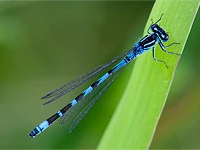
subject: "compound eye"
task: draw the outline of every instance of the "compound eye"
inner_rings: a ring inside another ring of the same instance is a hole
[[[158,25],[157,24],[153,24],[152,26],[151,24],[151,29],[153,32],[157,32],[158,30]]]
[[[169,37],[166,33],[165,36],[163,33],[163,36],[161,38],[163,42],[164,42],[168,41]]]

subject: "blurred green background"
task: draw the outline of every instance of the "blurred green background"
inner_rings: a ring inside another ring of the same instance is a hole
[[[80,148],[96,148],[97,145],[122,95],[134,63],[131,63],[113,84],[76,128],[69,135],[66,126],[60,126],[58,121],[43,133],[34,139],[31,139],[27,134],[40,123],[56,112],[65,105],[74,97],[81,92],[86,85],[74,91],[53,103],[47,106],[43,106],[40,98],[47,93],[99,65],[108,61],[131,48],[136,41],[142,37],[144,28],[154,2],[153,1],[133,2],[62,2],[55,2],[0,2],[0,112],[1,121],[0,126],[0,148],[67,148],[71,149]],[[200,14],[198,13],[193,26],[183,54],[179,63],[166,105],[160,120],[152,143],[151,148],[200,148],[200,121],[199,117],[200,109],[200,66],[200,45],[199,41],[200,33],[199,27],[200,21]],[[119,95],[117,99],[112,99],[111,92]],[[173,30],[168,32],[173,35]]]

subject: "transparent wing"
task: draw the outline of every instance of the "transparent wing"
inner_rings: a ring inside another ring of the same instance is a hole
[[[46,99],[51,98],[50,100],[44,103],[44,105],[45,105],[52,102],[53,101],[57,99],[65,94],[69,92],[83,83],[92,77],[97,74],[102,70],[103,70],[102,66],[99,65],[99,66],[92,70],[75,79],[60,87],[55,90],[54,90],[41,98],[42,99]]]
[[[126,56],[127,54],[131,52],[132,48],[131,50],[116,57],[114,59],[107,63],[102,65],[100,65],[94,69],[90,71],[89,72],[84,74],[62,86],[54,90],[41,98],[42,99],[49,99],[49,98],[51,99],[44,103],[44,105],[45,105],[52,102],[53,101],[57,99],[65,94],[69,92],[80,85],[86,81],[99,73],[103,70],[105,69],[114,63],[118,61],[122,58]]]
[[[126,66],[127,64],[124,66],[112,75],[105,81],[97,87],[90,93],[85,97],[82,99],[73,107],[67,112],[66,113],[63,117],[61,117],[60,123],[61,125],[66,124],[69,126],[68,132],[71,132],[74,128],[84,117],[92,107],[97,101],[100,97],[112,83]]]

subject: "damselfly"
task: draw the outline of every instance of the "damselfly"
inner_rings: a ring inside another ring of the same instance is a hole
[[[41,99],[51,99],[44,104],[47,104],[57,99],[80,85],[92,77],[96,75],[113,64],[119,61],[115,66],[102,76],[95,82],[84,91],[75,98],[68,104],[59,111],[32,130],[29,135],[33,138],[42,132],[46,129],[59,118],[61,117],[60,124],[68,123],[69,127],[68,132],[71,132],[73,129],[80,121],[86,114],[99,98],[106,90],[116,78],[125,67],[134,59],[141,54],[151,49],[153,53],[153,59],[164,64],[168,69],[168,67],[165,61],[156,59],[155,54],[155,50],[154,48],[157,43],[165,53],[174,54],[179,55],[181,54],[167,51],[164,49],[174,44],[180,44],[175,42],[167,46],[164,45],[163,42],[167,42],[169,38],[168,34],[157,24],[161,20],[163,13],[160,18],[156,22],[151,24],[147,31],[148,35],[147,35],[137,42],[132,49],[125,53],[115,58],[111,61],[105,64],[101,65],[87,73],[70,82],[59,88],[51,92]]]

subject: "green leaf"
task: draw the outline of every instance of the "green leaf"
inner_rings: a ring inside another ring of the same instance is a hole
[[[152,55],[152,50],[137,59],[133,71],[126,89],[122,98],[106,130],[98,147],[100,149],[108,149],[112,148],[117,149],[148,149],[151,143],[158,122],[166,101],[180,56],[164,53],[159,46],[155,46],[157,59],[164,60],[170,68],[166,68],[164,64],[153,60]],[[167,45],[173,42],[180,42],[180,44],[176,44],[168,48],[167,51],[171,51],[179,53],[182,53],[189,34],[198,9],[200,0],[185,1],[175,0],[160,0],[155,2],[154,6],[147,22],[144,35],[145,35],[148,28],[151,24],[151,19],[155,22],[160,18],[161,14],[164,14],[161,21],[158,23],[169,35],[169,41],[164,44]]]

